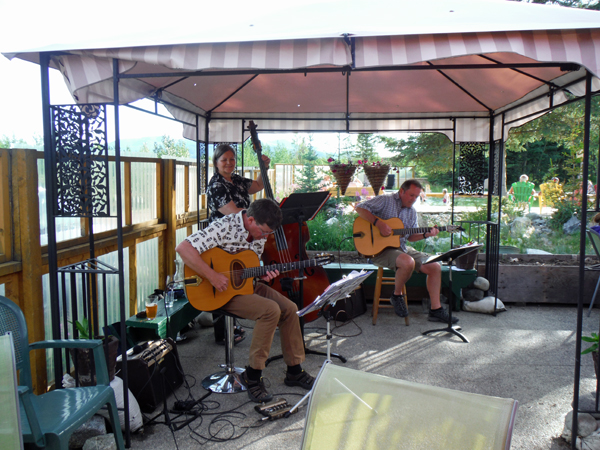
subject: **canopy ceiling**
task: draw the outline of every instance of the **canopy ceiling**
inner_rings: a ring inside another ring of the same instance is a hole
[[[110,37],[98,36],[82,41],[11,51],[7,56],[37,61],[40,51],[54,51],[51,64],[62,72],[70,90],[77,102],[113,102],[113,58],[119,59],[119,101],[126,104],[148,96],[163,101],[175,117],[186,122],[184,137],[205,140],[207,120],[210,141],[241,141],[242,120],[256,120],[260,131],[381,131],[440,130],[459,141],[489,141],[490,119],[494,116],[494,140],[506,136],[509,128],[521,124],[583,92],[583,80],[586,68],[594,75],[600,74],[600,12],[503,1],[461,0],[430,0],[426,2],[370,1],[311,2],[261,13],[258,4],[246,15],[219,16],[218,10],[207,19],[207,27],[186,28],[186,18],[135,34],[130,28]],[[600,81],[594,77],[594,89],[600,89]],[[196,132],[196,113],[200,124]]]

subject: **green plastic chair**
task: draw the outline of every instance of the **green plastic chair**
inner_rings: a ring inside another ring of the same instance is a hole
[[[513,196],[516,201],[522,203],[528,203],[530,212],[531,205],[533,201],[533,197],[532,192],[534,189],[534,184],[530,182],[516,182],[512,184]]]
[[[110,385],[102,344],[100,340],[57,340],[43,341],[29,344],[26,322],[22,312],[16,304],[5,297],[0,296],[0,334],[12,333],[16,358],[16,368],[19,372],[19,392],[21,425],[24,442],[49,449],[68,450],[69,436],[105,405],[107,405],[117,448],[125,450],[114,392]],[[43,349],[47,348],[90,348],[93,352],[96,369],[97,386],[58,389],[41,395],[35,395],[33,391],[29,354],[30,350]]]

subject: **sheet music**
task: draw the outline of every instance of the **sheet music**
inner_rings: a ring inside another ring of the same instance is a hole
[[[310,312],[317,310],[330,303],[334,305],[337,300],[348,297],[354,290],[358,288],[363,281],[371,275],[374,271],[368,271],[362,270],[358,272],[354,270],[352,272],[343,278],[333,283],[309,305],[297,312],[298,316],[301,317]]]

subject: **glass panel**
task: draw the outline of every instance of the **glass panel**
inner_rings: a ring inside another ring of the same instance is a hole
[[[131,181],[132,191],[131,195],[132,201],[132,220],[133,224],[140,223],[157,218],[157,178],[156,163],[140,162],[135,162],[131,164]]]
[[[189,207],[189,211],[197,211],[198,207],[197,188],[197,165],[189,165],[189,199],[190,203]]]
[[[154,292],[158,287],[158,238],[154,238],[140,243],[136,245],[137,269],[137,310],[145,309],[145,300],[147,296]]]
[[[176,164],[175,177],[176,201],[176,214],[181,214],[185,213],[185,166]]]

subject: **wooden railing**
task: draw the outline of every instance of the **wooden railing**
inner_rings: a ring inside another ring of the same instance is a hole
[[[200,211],[190,209],[190,186],[195,186],[196,180],[189,177],[189,169],[196,163],[167,159],[121,157],[123,164],[123,200],[124,208],[123,247],[129,258],[129,271],[124,275],[129,277],[129,314],[135,314],[137,307],[136,301],[138,285],[137,274],[136,244],[158,237],[158,257],[159,285],[164,283],[167,275],[175,272],[176,230],[186,228],[186,235],[191,234],[193,225],[206,218],[206,200],[202,194],[198,199]],[[34,150],[20,149],[0,149],[0,285],[4,285],[5,296],[17,303],[24,313],[27,322],[30,342],[45,339],[45,331],[42,276],[48,272],[48,247],[40,245],[40,217],[38,193],[38,161],[44,155]],[[133,223],[131,175],[137,162],[152,163],[156,165],[156,217],[141,223]],[[58,268],[89,259],[90,253],[87,219],[81,219],[81,237],[57,243]],[[95,257],[117,251],[117,228],[94,234]],[[32,373],[37,392],[43,392],[47,385],[45,352],[36,352],[32,360]],[[175,175],[177,166],[184,166],[185,209],[183,213],[177,214],[176,206]]]

